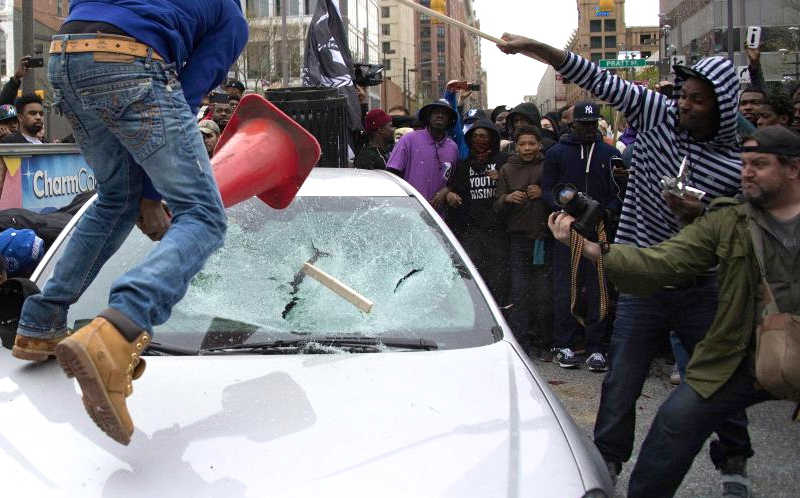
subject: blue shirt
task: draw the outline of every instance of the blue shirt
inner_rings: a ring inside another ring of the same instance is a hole
[[[71,0],[69,16],[66,21],[92,21],[112,24],[153,49],[168,62],[175,63],[186,99],[193,112],[197,112],[203,96],[219,85],[227,76],[229,69],[244,48],[248,37],[248,26],[237,0]]]

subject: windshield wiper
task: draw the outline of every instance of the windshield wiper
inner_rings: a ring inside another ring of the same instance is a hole
[[[199,350],[195,349],[184,348],[176,346],[168,345],[157,342],[151,342],[149,346],[145,350],[142,355],[145,356],[195,356],[199,354]]]
[[[382,347],[397,349],[426,350],[438,350],[438,344],[430,339],[397,337],[341,336],[304,336],[306,337],[270,341],[239,344],[222,346],[202,349],[199,354],[214,354],[228,351],[249,352],[281,352],[287,350],[299,350],[309,348],[314,348],[312,352],[325,353],[324,347],[330,347],[359,352],[380,352]]]

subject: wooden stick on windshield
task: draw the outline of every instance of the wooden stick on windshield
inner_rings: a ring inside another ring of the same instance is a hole
[[[354,290],[327,273],[313,265],[309,263],[304,263],[302,270],[305,274],[315,279],[338,295],[346,300],[365,313],[370,313],[374,303],[361,295]]]

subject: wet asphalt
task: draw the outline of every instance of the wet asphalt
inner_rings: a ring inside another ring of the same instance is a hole
[[[766,402],[748,409],[750,435],[756,455],[748,461],[748,471],[753,484],[753,496],[761,498],[800,498],[800,423],[793,423],[789,421],[794,405],[787,402]],[[560,368],[557,364],[534,360],[535,364],[577,423],[591,440],[604,374],[590,372],[584,368],[567,370]],[[669,381],[669,374],[672,367],[661,360],[655,360],[637,405],[636,437],[632,459],[624,465],[617,484],[615,497],[626,496],[628,480],[642,442],[659,406],[667,397],[673,388]],[[722,491],[719,475],[709,459],[707,442],[704,450],[699,454],[676,495],[681,498],[712,497],[721,497]]]

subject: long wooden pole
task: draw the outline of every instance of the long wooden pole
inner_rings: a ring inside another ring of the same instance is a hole
[[[470,26],[417,3],[412,0],[397,0],[398,2],[427,15],[431,17],[436,18],[446,23],[472,33],[480,37],[498,44],[505,44],[506,41],[483,32],[472,26]]]

